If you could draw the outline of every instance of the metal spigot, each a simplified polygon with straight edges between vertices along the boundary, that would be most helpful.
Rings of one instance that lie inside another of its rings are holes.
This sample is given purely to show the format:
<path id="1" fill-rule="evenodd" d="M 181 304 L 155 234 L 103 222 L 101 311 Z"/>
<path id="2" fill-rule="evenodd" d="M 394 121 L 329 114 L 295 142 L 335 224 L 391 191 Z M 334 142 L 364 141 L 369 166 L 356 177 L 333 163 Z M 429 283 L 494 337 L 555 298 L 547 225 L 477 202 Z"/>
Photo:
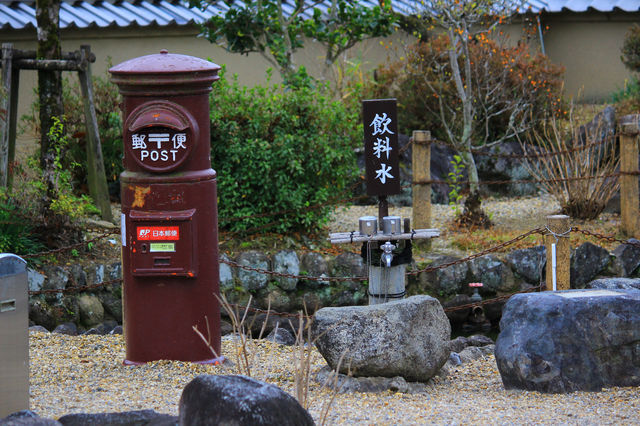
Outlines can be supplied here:
<path id="1" fill-rule="evenodd" d="M 387 242 L 383 244 L 383 245 L 379 247 L 382 249 L 383 253 L 381 256 L 381 260 L 384 265 L 388 268 L 391 267 L 392 259 L 393 261 L 393 255 L 392 251 L 397 247 L 388 241 Z"/>
<path id="2" fill-rule="evenodd" d="M 474 292 L 470 298 L 471 301 L 475 303 L 482 301 L 482 298 L 478 291 L 483 285 L 482 283 L 469 283 L 469 287 L 474 289 Z"/>

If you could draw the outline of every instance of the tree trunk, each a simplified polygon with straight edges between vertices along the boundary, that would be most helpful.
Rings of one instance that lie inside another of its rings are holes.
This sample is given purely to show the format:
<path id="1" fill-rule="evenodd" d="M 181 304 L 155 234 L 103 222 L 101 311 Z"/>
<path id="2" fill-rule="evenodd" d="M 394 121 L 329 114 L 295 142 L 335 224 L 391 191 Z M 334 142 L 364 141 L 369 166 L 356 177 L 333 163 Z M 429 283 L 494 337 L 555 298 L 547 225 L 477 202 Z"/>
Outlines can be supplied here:
<path id="1" fill-rule="evenodd" d="M 460 151 L 460 156 L 465 167 L 467 171 L 470 189 L 470 193 L 475 193 L 479 192 L 479 184 L 478 186 L 479 179 L 478 175 L 477 168 L 473 155 L 470 151 L 470 146 L 466 149 Z"/>
<path id="2" fill-rule="evenodd" d="M 48 134 L 53 122 L 52 117 L 62 118 L 63 113 L 62 90 L 62 80 L 61 71 L 52 71 L 38 70 L 39 111 L 41 138 L 41 148 L 40 163 L 46 174 L 47 165 L 52 163 L 46 159 L 53 147 L 53 142 Z M 61 50 L 59 24 L 59 18 L 60 0 L 36 0 L 37 40 L 37 59 L 61 59 Z"/>

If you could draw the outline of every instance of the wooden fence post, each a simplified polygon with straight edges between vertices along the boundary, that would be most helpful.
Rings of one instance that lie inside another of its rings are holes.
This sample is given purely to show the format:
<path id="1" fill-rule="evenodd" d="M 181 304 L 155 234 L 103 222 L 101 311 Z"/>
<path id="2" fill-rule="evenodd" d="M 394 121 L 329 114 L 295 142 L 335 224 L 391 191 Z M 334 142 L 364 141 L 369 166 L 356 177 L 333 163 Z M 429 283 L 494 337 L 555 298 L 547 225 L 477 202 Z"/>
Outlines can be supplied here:
<path id="1" fill-rule="evenodd" d="M 81 45 L 81 57 L 82 69 L 78 71 L 78 75 L 84 102 L 84 109 L 87 132 L 87 158 L 88 182 L 90 193 L 94 201 L 101 212 L 102 220 L 113 221 L 103 158 L 95 108 L 92 84 L 92 77 L 89 58 L 91 57 L 90 46 L 86 45 Z"/>
<path id="2" fill-rule="evenodd" d="M 7 187 L 9 180 L 9 142 L 11 107 L 12 61 L 13 51 L 12 44 L 8 43 L 2 43 L 2 86 L 5 92 L 0 103 L 0 130 L 0 187 Z"/>
<path id="3" fill-rule="evenodd" d="M 640 233 L 638 229 L 639 192 L 638 175 L 637 173 L 639 168 L 638 157 L 638 142 L 640 131 L 640 114 L 634 114 L 621 117 L 619 122 L 620 136 L 620 200 L 622 231 L 626 236 L 633 237 L 638 237 Z"/>
<path id="4" fill-rule="evenodd" d="M 429 131 L 418 130 L 413 132 L 412 163 L 413 180 L 412 191 L 412 220 L 414 229 L 427 229 L 431 227 L 431 183 L 422 183 L 431 179 L 430 165 L 431 149 L 431 136 Z M 430 249 L 431 244 L 431 240 L 423 240 L 418 245 L 426 250 Z"/>
<path id="5" fill-rule="evenodd" d="M 569 216 L 563 215 L 552 215 L 547 217 L 547 226 L 549 234 L 545 235 L 546 257 L 546 286 L 547 290 L 566 290 L 570 289 L 570 244 L 569 237 L 570 229 Z M 554 276 L 556 285 L 554 289 Z"/>

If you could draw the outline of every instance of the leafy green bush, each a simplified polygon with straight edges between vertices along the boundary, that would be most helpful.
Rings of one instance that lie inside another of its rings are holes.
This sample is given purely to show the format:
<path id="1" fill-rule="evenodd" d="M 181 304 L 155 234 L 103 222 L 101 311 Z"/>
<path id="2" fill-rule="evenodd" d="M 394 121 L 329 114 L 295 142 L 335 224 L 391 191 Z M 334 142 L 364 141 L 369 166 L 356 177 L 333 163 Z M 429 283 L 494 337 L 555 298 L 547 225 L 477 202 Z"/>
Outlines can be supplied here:
<path id="1" fill-rule="evenodd" d="M 73 163 L 68 166 L 63 163 L 70 145 L 62 120 L 53 116 L 53 124 L 49 132 L 53 150 L 45 157 L 48 168 L 41 168 L 38 154 L 27 159 L 26 163 L 15 163 L 14 168 L 14 180 L 11 189 L 1 189 L 0 194 L 0 208 L 2 214 L 14 218 L 7 223 L 17 229 L 0 230 L 0 239 L 8 246 L 12 246 L 17 254 L 25 254 L 17 250 L 40 246 L 36 242 L 42 242 L 47 248 L 57 248 L 81 241 L 83 234 L 81 229 L 73 223 L 81 217 L 99 212 L 92 204 L 90 198 L 85 195 L 78 196 L 74 193 L 72 183 L 72 173 Z M 28 239 L 35 244 L 29 244 L 23 239 L 16 239 L 16 230 L 22 230 L 29 235 Z"/>
<path id="2" fill-rule="evenodd" d="M 13 253 L 21 255 L 32 254 L 43 251 L 45 246 L 34 232 L 34 227 L 20 214 L 19 207 L 11 202 L 0 202 L 0 252 L 7 253 Z"/>
<path id="3" fill-rule="evenodd" d="M 565 113 L 561 95 L 563 68 L 552 64 L 546 56 L 529 54 L 529 46 L 523 43 L 510 47 L 481 35 L 475 43 L 470 43 L 471 73 L 474 84 L 473 98 L 478 116 L 474 117 L 475 126 L 473 132 L 475 141 L 494 140 L 506 132 L 510 119 L 509 106 L 517 98 L 530 107 L 520 112 L 529 120 L 537 121 L 549 113 Z M 421 129 L 430 130 L 438 139 L 446 140 L 440 114 L 439 102 L 444 102 L 454 114 L 462 115 L 462 106 L 452 78 L 447 51 L 449 44 L 447 36 L 443 35 L 427 42 L 418 42 L 407 48 L 406 57 L 399 61 L 379 67 L 376 71 L 376 82 L 367 89 L 369 97 L 396 97 L 398 101 L 399 122 L 403 133 L 410 134 L 412 130 Z M 450 126 L 455 126 L 455 116 L 447 117 Z"/>
<path id="4" fill-rule="evenodd" d="M 636 77 L 632 77 L 630 80 L 626 81 L 623 87 L 612 94 L 611 99 L 612 103 L 616 104 L 616 112 L 618 115 L 635 114 L 640 108 L 640 80 Z"/>
<path id="5" fill-rule="evenodd" d="M 339 102 L 331 100 L 326 88 L 304 85 L 286 88 L 281 85 L 269 85 L 250 88 L 240 86 L 235 77 L 230 81 L 223 77 L 214 84 L 211 99 L 211 121 L 212 165 L 218 174 L 219 215 L 221 228 L 233 231 L 244 231 L 256 228 L 280 232 L 318 229 L 326 220 L 331 207 L 313 208 L 335 197 L 344 196 L 346 186 L 352 182 L 357 172 L 354 148 L 360 144 L 362 128 L 357 119 L 358 111 L 348 110 Z M 271 215 L 276 212 L 286 213 Z"/>
<path id="6" fill-rule="evenodd" d="M 636 113 L 640 106 L 640 74 L 632 75 L 630 80 L 626 81 L 623 87 L 612 94 L 612 101 L 617 104 L 616 107 L 617 111 L 620 115 Z M 622 51 L 622 55 L 621 59 L 625 66 L 633 72 L 640 73 L 640 26 L 635 23 L 625 35 Z"/>
<path id="7" fill-rule="evenodd" d="M 634 24 L 625 35 L 622 50 L 622 57 L 621 59 L 627 68 L 634 72 L 640 72 L 640 27 L 638 24 Z"/>

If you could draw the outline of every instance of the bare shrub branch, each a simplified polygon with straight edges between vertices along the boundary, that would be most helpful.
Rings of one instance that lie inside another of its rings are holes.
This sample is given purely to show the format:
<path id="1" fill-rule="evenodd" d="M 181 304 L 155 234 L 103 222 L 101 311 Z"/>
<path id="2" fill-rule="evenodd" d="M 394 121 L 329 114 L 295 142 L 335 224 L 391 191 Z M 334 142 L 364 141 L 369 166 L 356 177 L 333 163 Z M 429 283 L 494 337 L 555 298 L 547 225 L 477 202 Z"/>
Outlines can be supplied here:
<path id="1" fill-rule="evenodd" d="M 541 184 L 544 190 L 553 196 L 562 208 L 562 213 L 578 219 L 590 220 L 598 217 L 614 194 L 619 190 L 619 181 L 616 175 L 620 165 L 619 153 L 615 146 L 615 134 L 605 132 L 601 121 L 593 128 L 586 126 L 575 126 L 572 107 L 567 124 L 552 118 L 545 123 L 541 131 L 533 131 L 528 139 L 528 144 L 521 143 L 525 155 L 537 149 L 543 152 L 562 152 L 561 154 L 528 159 L 524 164 L 531 175 L 540 180 L 545 180 Z M 574 149 L 581 146 L 586 149 Z"/>

